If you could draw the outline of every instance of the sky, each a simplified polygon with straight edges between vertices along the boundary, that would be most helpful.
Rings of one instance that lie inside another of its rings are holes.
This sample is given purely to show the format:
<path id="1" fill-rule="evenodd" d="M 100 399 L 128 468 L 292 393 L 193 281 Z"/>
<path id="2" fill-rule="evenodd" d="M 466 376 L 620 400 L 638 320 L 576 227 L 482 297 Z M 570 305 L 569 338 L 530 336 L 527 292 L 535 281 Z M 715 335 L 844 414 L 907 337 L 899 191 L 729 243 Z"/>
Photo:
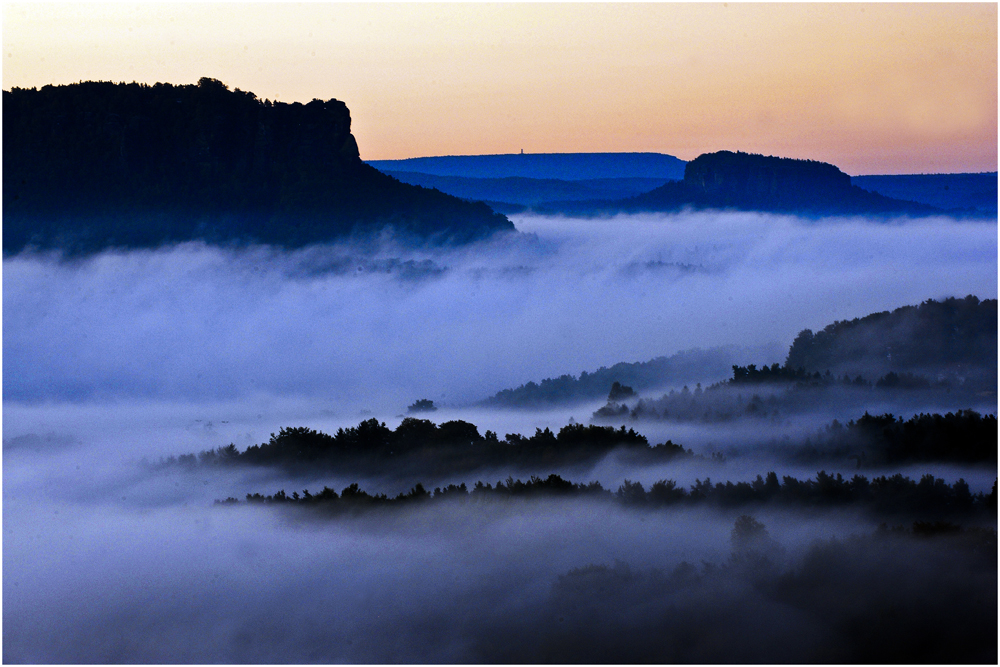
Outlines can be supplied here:
<path id="1" fill-rule="evenodd" d="M 663 152 L 689 161 L 701 153 L 727 149 L 831 162 L 850 174 L 974 172 L 997 170 L 997 4 L 743 4 L 596 4 L 351 4 L 335 3 L 69 4 L 3 4 L 3 88 L 67 84 L 83 80 L 194 83 L 204 75 L 283 103 L 334 98 L 347 102 L 363 159 L 393 159 L 433 155 L 568 152 Z"/>

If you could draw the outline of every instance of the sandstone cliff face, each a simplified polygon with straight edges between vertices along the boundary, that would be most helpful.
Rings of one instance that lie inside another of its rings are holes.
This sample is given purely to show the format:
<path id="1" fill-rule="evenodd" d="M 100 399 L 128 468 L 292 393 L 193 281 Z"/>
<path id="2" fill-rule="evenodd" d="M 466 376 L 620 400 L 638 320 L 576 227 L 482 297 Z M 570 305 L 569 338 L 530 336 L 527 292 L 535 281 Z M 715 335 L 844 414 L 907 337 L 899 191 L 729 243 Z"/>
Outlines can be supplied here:
<path id="1" fill-rule="evenodd" d="M 386 226 L 426 239 L 468 241 L 502 229 L 513 230 L 513 224 L 481 203 L 467 202 L 433 191 L 402 184 L 363 163 L 351 127 L 351 116 L 346 104 L 335 99 L 298 104 L 271 103 L 207 77 L 195 85 L 86 83 L 3 92 L 3 156 L 4 252 L 15 251 L 27 244 L 56 245 L 69 237 L 94 250 L 109 245 L 148 246 L 197 238 L 213 241 L 254 241 L 293 246 L 321 242 L 353 233 L 375 232 Z"/>

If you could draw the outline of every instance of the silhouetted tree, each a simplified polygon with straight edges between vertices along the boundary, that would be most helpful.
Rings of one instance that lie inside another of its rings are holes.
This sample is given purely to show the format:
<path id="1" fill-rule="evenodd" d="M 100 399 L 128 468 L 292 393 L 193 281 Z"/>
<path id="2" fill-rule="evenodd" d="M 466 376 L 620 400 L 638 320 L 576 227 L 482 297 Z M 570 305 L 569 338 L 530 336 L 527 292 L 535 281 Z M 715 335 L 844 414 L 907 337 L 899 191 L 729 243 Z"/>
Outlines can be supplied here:
<path id="1" fill-rule="evenodd" d="M 433 403 L 433 401 L 428 399 L 419 399 L 409 406 L 407 410 L 410 414 L 422 412 L 432 412 L 437 410 Z"/>
<path id="2" fill-rule="evenodd" d="M 631 386 L 624 386 L 616 380 L 612 385 L 608 395 L 608 402 L 619 402 L 625 399 L 635 396 L 635 392 Z"/>

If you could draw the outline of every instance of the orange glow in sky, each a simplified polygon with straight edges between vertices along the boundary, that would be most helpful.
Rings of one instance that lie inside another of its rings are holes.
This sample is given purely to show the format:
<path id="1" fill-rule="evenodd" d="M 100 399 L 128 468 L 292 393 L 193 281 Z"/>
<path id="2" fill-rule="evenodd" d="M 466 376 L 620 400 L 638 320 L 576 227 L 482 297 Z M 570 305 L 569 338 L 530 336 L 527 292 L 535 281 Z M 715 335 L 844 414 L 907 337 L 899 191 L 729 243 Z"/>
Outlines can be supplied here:
<path id="1" fill-rule="evenodd" d="M 724 149 L 829 161 L 850 174 L 993 171 L 997 169 L 997 4 L 988 4 L 391 4 L 7 4 L 3 6 L 3 89 L 92 80 L 191 83 L 206 75 L 263 97 L 288 102 L 336 97 L 351 108 L 354 132 L 365 160 L 449 154 L 651 151 L 692 159 L 701 153 Z"/>

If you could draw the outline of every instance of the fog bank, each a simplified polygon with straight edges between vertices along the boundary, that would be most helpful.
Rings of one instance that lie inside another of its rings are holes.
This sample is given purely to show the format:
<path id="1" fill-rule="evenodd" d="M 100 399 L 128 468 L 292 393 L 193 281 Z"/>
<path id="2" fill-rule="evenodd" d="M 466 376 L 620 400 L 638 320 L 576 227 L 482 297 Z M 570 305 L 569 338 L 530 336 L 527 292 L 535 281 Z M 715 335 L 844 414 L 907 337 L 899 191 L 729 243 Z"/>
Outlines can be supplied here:
<path id="1" fill-rule="evenodd" d="M 165 250 L 102 254 L 88 259 L 60 262 L 51 257 L 26 254 L 4 260 L 4 401 L 151 399 L 241 399 L 256 395 L 312 397 L 337 412 L 367 409 L 394 415 L 418 397 L 452 404 L 477 400 L 506 387 L 626 361 L 641 361 L 689 348 L 733 344 L 789 343 L 799 330 L 932 298 L 973 293 L 981 298 L 996 297 L 996 224 L 933 220 L 885 224 L 856 219 L 809 222 L 794 218 L 743 213 L 639 215 L 587 221 L 515 216 L 515 225 L 528 234 L 460 249 L 406 250 L 387 243 L 359 247 L 335 246 L 285 253 L 263 248 L 236 250 L 189 244 Z"/>

